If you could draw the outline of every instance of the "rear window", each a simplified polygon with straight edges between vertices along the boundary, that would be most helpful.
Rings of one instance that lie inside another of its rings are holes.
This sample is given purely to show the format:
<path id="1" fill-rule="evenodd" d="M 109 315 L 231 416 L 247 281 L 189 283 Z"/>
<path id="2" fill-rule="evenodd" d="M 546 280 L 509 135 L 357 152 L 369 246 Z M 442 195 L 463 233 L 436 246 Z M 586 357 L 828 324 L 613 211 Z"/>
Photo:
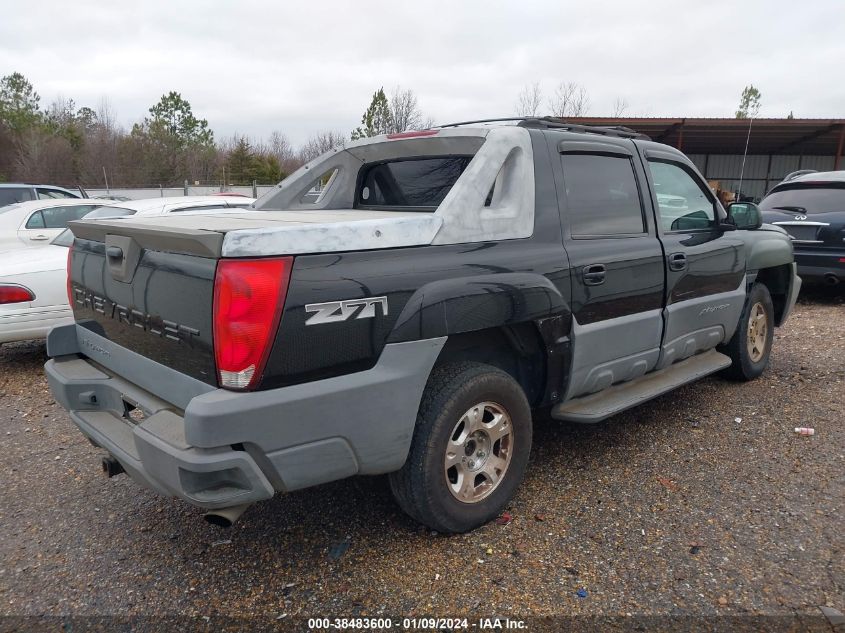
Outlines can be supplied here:
<path id="1" fill-rule="evenodd" d="M 33 199 L 32 189 L 28 188 L 22 188 L 0 187 L 0 207 L 20 202 L 29 201 Z"/>
<path id="2" fill-rule="evenodd" d="M 84 219 L 94 219 L 111 218 L 134 215 L 137 211 L 120 207 L 107 206 L 103 206 L 87 214 Z"/>
<path id="3" fill-rule="evenodd" d="M 363 166 L 356 197 L 358 207 L 389 208 L 407 210 L 431 211 L 437 208 L 462 174 L 471 160 L 472 156 L 410 158 L 376 163 Z"/>
<path id="4" fill-rule="evenodd" d="M 833 186 L 829 184 L 819 185 L 791 185 L 784 189 L 773 192 L 763 199 L 759 205 L 762 210 L 782 210 L 802 213 L 809 215 L 820 213 L 837 212 L 845 211 L 845 182 L 841 185 Z"/>
<path id="5" fill-rule="evenodd" d="M 75 205 L 58 207 L 46 208 L 38 212 L 32 216 L 26 226 L 26 228 L 65 229 L 68 222 L 80 219 L 100 205 L 88 205 Z M 37 216 L 41 216 L 39 220 Z"/>

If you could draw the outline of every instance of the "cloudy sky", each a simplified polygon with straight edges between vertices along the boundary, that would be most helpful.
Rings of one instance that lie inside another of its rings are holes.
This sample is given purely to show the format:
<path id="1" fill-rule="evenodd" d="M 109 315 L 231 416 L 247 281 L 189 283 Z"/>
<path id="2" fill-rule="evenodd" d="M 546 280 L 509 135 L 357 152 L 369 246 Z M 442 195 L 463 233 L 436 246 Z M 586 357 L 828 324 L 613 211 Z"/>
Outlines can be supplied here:
<path id="1" fill-rule="evenodd" d="M 195 114 L 208 120 L 218 138 L 240 133 L 260 139 L 279 129 L 298 144 L 316 131 L 330 129 L 348 133 L 356 126 L 375 89 L 400 85 L 415 90 L 424 113 L 438 122 L 512 115 L 517 94 L 525 84 L 538 82 L 549 95 L 560 82 L 579 82 L 590 95 L 589 115 L 609 115 L 616 97 L 628 101 L 628 116 L 732 116 L 744 86 L 752 82 L 763 92 L 760 116 L 845 117 L 845 0 L 694 1 L 666 0 L 602 2 L 532 1 L 513 2 L 438 0 L 415 2 L 360 0 L 353 2 L 202 2 L 147 0 L 141 2 L 31 1 L 3 0 L 0 27 L 0 76 L 19 70 L 33 82 L 45 106 L 59 95 L 95 107 L 106 96 L 122 125 L 141 119 L 163 93 L 175 89 L 191 102 Z"/>

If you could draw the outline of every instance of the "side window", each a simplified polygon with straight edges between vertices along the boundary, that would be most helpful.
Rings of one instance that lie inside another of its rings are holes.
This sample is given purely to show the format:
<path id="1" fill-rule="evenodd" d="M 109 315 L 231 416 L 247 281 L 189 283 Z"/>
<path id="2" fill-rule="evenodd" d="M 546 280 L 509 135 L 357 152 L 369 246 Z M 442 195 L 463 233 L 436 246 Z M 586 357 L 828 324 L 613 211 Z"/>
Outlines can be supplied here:
<path id="1" fill-rule="evenodd" d="M 33 196 L 31 189 L 24 188 L 0 187 L 0 207 L 21 202 L 32 200 Z"/>
<path id="2" fill-rule="evenodd" d="M 627 157 L 592 154 L 573 154 L 561 155 L 571 235 L 577 237 L 640 235 L 646 231 L 640 195 L 631 159 Z"/>
<path id="3" fill-rule="evenodd" d="M 716 218 L 714 203 L 705 190 L 689 172 L 678 164 L 650 159 L 648 162 L 654 184 L 661 225 L 664 231 L 676 231 L 708 229 L 715 225 Z"/>
<path id="4" fill-rule="evenodd" d="M 27 222 L 25 226 L 26 229 L 41 229 L 45 228 L 44 218 L 41 211 L 37 211 L 31 215 Z"/>
<path id="5" fill-rule="evenodd" d="M 75 199 L 77 196 L 64 191 L 51 189 L 42 188 L 38 188 L 37 191 L 40 199 Z"/>
<path id="6" fill-rule="evenodd" d="M 67 223 L 71 221 L 80 219 L 93 209 L 97 208 L 97 205 L 75 205 L 69 206 L 47 208 L 42 210 L 44 227 L 48 229 L 60 229 L 67 228 Z"/>

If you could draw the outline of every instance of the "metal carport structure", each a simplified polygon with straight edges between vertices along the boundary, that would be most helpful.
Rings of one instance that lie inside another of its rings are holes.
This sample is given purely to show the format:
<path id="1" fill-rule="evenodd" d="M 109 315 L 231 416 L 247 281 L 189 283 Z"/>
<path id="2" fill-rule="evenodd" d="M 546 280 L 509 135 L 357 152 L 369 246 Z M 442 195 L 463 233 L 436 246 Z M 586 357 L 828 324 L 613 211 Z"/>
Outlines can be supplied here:
<path id="1" fill-rule="evenodd" d="M 657 141 L 671 145 L 686 153 L 708 180 L 719 180 L 724 190 L 739 191 L 742 172 L 742 194 L 757 199 L 789 173 L 801 169 L 827 171 L 845 168 L 842 158 L 845 147 L 845 119 L 803 119 L 661 118 L 570 117 L 567 122 L 587 125 L 624 126 L 646 135 Z M 742 167 L 747 138 L 748 150 Z"/>

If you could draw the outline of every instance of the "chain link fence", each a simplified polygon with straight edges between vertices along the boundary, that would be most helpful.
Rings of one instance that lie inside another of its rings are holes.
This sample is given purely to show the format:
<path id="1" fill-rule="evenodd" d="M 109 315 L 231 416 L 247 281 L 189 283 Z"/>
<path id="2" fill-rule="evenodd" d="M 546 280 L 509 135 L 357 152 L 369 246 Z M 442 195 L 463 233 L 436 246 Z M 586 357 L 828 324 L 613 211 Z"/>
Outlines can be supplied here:
<path id="1" fill-rule="evenodd" d="M 251 185 L 241 186 L 214 184 L 190 184 L 186 181 L 182 187 L 178 187 L 158 185 L 152 185 L 144 187 L 120 187 L 98 188 L 84 188 L 90 197 L 114 197 L 134 200 L 158 197 L 173 197 L 209 195 L 222 193 L 237 194 L 257 198 L 274 189 L 275 185 L 259 185 L 255 182 Z"/>

